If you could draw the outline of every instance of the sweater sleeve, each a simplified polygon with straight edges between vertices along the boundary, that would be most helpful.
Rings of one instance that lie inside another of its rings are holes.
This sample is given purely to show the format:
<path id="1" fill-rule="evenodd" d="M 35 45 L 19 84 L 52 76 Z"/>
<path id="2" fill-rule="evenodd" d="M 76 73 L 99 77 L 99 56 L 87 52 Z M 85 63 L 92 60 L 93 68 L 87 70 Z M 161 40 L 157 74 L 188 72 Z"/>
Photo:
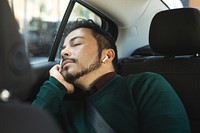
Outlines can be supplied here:
<path id="1" fill-rule="evenodd" d="M 190 133 L 190 129 L 189 122 L 185 109 L 181 101 L 174 90 L 172 88 L 168 82 L 161 76 L 157 74 L 147 73 L 146 74 L 142 76 L 142 80 L 138 81 L 139 82 L 136 88 L 134 93 L 136 98 L 136 103 L 138 107 L 139 118 L 140 126 L 141 124 L 140 129 L 142 133 Z"/>
<path id="2" fill-rule="evenodd" d="M 53 77 L 50 77 L 48 81 L 44 81 L 46 82 L 41 87 L 39 92 L 36 97 L 37 98 L 33 101 L 32 105 L 37 106 L 41 108 L 43 108 L 47 110 L 51 113 L 55 115 L 57 114 L 63 101 L 63 99 L 67 91 L 65 87 L 59 81 Z"/>

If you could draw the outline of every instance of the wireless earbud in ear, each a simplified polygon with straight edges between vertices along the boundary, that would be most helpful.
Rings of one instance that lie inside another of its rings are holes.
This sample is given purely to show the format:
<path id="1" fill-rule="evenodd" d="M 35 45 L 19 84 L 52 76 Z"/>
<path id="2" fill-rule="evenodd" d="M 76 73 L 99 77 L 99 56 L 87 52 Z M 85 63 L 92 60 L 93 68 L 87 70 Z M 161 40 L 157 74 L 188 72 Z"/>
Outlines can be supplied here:
<path id="1" fill-rule="evenodd" d="M 108 58 L 107 54 L 102 61 L 103 64 Z"/>

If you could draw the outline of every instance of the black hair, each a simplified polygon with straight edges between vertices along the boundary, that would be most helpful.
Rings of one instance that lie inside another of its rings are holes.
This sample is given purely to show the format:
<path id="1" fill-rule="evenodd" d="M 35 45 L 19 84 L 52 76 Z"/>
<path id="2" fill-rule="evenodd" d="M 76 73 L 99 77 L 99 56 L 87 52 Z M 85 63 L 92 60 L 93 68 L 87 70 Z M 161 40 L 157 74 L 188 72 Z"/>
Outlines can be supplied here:
<path id="1" fill-rule="evenodd" d="M 117 49 L 115 43 L 115 42 L 111 34 L 105 31 L 98 25 L 92 20 L 91 19 L 85 20 L 87 19 L 78 19 L 75 21 L 70 21 L 67 25 L 66 29 L 65 30 L 65 36 L 66 36 L 71 32 L 79 28 L 87 28 L 91 29 L 93 35 L 97 42 L 98 46 L 98 55 L 100 58 L 103 49 L 107 49 L 110 48 L 114 50 L 115 52 L 115 57 L 113 61 L 113 66 L 116 71 L 117 71 L 118 61 Z"/>

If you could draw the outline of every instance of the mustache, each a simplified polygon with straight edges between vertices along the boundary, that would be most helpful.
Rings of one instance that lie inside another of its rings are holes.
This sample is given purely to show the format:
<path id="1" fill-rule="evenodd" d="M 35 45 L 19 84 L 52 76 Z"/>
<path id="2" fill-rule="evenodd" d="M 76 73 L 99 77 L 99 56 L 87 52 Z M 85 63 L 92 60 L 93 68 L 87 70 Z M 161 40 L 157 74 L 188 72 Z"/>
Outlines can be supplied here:
<path id="1" fill-rule="evenodd" d="M 70 60 L 71 62 L 76 63 L 78 62 L 78 60 L 74 58 L 64 57 L 63 59 L 62 57 L 62 62 L 67 61 L 65 60 Z"/>
<path id="2" fill-rule="evenodd" d="M 60 63 L 61 68 L 60 69 L 59 71 L 62 72 L 64 70 L 62 70 L 65 63 L 68 62 L 74 63 L 78 63 L 78 60 L 74 58 L 73 58 L 63 57 L 65 58 L 61 58 Z"/>

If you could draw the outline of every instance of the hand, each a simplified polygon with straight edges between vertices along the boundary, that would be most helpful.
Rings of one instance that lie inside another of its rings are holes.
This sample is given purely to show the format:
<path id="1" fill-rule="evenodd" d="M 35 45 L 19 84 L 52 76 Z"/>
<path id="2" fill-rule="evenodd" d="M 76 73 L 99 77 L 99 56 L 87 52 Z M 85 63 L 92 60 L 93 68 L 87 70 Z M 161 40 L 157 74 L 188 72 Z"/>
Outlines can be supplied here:
<path id="1" fill-rule="evenodd" d="M 52 76 L 55 78 L 62 84 L 66 87 L 68 93 L 70 93 L 70 94 L 74 92 L 74 88 L 73 84 L 71 84 L 67 82 L 66 81 L 59 71 L 60 69 L 60 65 L 56 64 L 58 65 L 53 66 L 50 70 L 49 72 L 51 77 Z"/>

